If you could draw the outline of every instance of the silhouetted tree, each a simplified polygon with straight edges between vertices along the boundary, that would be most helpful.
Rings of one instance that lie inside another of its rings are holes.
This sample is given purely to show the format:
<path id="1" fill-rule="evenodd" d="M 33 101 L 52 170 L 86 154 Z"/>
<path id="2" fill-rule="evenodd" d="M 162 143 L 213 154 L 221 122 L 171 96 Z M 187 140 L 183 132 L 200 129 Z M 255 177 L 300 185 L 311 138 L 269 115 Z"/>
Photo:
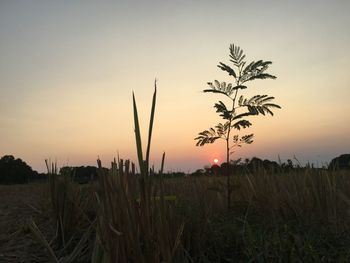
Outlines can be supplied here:
<path id="1" fill-rule="evenodd" d="M 220 166 L 216 164 L 213 164 L 211 167 L 211 174 L 215 176 L 221 175 L 221 171 L 222 171 Z"/>
<path id="2" fill-rule="evenodd" d="M 270 173 L 275 173 L 279 171 L 280 169 L 280 167 L 277 162 L 273 161 L 272 161 L 265 159 L 263 162 L 263 166 L 265 170 L 266 171 Z"/>
<path id="3" fill-rule="evenodd" d="M 246 165 L 249 171 L 257 173 L 262 172 L 275 173 L 279 171 L 281 169 L 277 162 L 268 160 L 267 159 L 263 160 L 259 158 L 255 157 L 253 157 Z"/>
<path id="4" fill-rule="evenodd" d="M 342 169 L 350 169 L 350 154 L 343 154 L 331 160 L 330 164 L 329 164 L 328 168 L 333 170 Z"/>
<path id="5" fill-rule="evenodd" d="M 190 174 L 190 176 L 202 176 L 206 174 L 206 173 L 205 169 L 197 169 L 197 170 Z"/>
<path id="6" fill-rule="evenodd" d="M 82 183 L 86 183 L 91 180 L 96 179 L 98 174 L 97 171 L 97 167 L 92 166 L 88 166 L 72 167 L 65 166 L 60 169 L 59 173 L 63 175 L 71 177 L 75 182 Z"/>
<path id="7" fill-rule="evenodd" d="M 226 143 L 226 162 L 230 163 L 230 155 L 233 151 L 232 147 L 240 147 L 244 144 L 251 144 L 253 141 L 253 134 L 249 134 L 241 136 L 231 134 L 232 129 L 241 130 L 249 127 L 253 124 L 245 118 L 247 117 L 260 114 L 264 115 L 268 114 L 273 115 L 272 108 L 281 108 L 277 104 L 271 103 L 275 98 L 267 95 L 256 95 L 250 98 L 246 98 L 242 95 L 238 97 L 238 92 L 247 88 L 244 83 L 258 79 L 275 79 L 276 77 L 265 72 L 273 62 L 260 60 L 247 64 L 245 60 L 245 55 L 241 48 L 232 44 L 229 49 L 230 51 L 230 60 L 233 64 L 234 68 L 220 62 L 218 66 L 221 70 L 226 71 L 229 75 L 233 77 L 233 83 L 220 82 L 217 80 L 207 83 L 209 87 L 203 91 L 223 95 L 230 101 L 229 107 L 222 100 L 215 103 L 214 107 L 224 121 L 224 123 L 219 123 L 214 127 L 199 133 L 199 136 L 195 138 L 197 146 L 202 146 L 206 144 L 213 143 L 218 139 L 223 139 Z M 231 192 L 230 181 L 230 173 L 228 169 L 227 174 L 228 207 L 230 207 L 230 196 Z"/>
<path id="8" fill-rule="evenodd" d="M 17 160 L 14 156 L 10 155 L 4 155 L 0 160 L 0 183 L 7 184 L 15 184 L 28 183 L 30 179 L 36 176 L 37 176 L 37 172 L 33 171 L 32 168 L 19 158 Z"/>

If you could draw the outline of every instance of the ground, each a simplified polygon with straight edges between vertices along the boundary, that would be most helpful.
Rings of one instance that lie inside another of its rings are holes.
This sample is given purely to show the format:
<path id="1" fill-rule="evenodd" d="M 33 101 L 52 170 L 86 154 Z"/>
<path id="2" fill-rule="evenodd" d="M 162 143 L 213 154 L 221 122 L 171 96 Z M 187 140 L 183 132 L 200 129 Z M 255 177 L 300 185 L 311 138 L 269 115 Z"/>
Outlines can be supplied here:
<path id="1" fill-rule="evenodd" d="M 31 184 L 27 185 L 12 185 L 8 186 L 4 185 L 0 185 L 0 263 L 25 262 L 48 262 L 47 253 L 40 244 L 37 243 L 28 227 L 28 223 L 34 220 L 38 225 L 40 229 L 46 229 L 50 230 L 49 219 L 43 215 L 42 210 L 45 206 L 43 202 L 45 199 L 45 195 L 44 186 L 41 184 Z"/>

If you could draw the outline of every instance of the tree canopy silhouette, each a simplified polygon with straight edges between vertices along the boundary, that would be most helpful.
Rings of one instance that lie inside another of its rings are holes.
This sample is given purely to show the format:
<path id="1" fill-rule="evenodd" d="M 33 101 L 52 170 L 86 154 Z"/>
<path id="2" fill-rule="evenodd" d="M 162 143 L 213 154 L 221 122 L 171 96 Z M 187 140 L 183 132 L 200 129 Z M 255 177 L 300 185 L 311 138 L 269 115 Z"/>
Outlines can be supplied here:
<path id="1" fill-rule="evenodd" d="M 331 161 L 328 168 L 332 170 L 345 169 L 349 169 L 350 171 L 350 154 L 343 154 L 339 156 L 331 160 Z"/>
<path id="2" fill-rule="evenodd" d="M 0 160 L 0 183 L 5 184 L 13 184 L 28 183 L 31 177 L 35 177 L 37 174 L 37 172 L 33 171 L 32 168 L 19 158 L 16 159 L 14 156 L 10 155 L 4 155 Z"/>

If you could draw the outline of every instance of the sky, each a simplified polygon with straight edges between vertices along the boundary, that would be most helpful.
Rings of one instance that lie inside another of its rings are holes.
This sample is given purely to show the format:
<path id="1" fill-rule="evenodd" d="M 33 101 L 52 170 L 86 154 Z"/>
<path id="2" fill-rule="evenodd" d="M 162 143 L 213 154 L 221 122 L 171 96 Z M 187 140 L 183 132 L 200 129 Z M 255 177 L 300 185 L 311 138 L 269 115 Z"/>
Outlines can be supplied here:
<path id="1" fill-rule="evenodd" d="M 55 160 L 59 166 L 95 165 L 98 155 L 106 167 L 115 156 L 137 160 L 133 126 L 132 92 L 135 91 L 145 149 L 154 80 L 156 77 L 158 88 L 157 104 L 151 152 L 151 162 L 158 168 L 163 151 L 166 152 L 166 170 L 187 172 L 212 164 L 215 157 L 222 163 L 225 155 L 225 141 L 197 148 L 194 139 L 198 133 L 222 121 L 212 106 L 222 97 L 216 95 L 203 93 L 207 82 L 215 80 L 232 82 L 231 78 L 217 67 L 218 62 L 229 63 L 229 44 L 235 44 L 243 49 L 249 61 L 261 59 L 274 61 L 268 72 L 276 76 L 277 80 L 258 80 L 250 83 L 242 95 L 268 94 L 275 97 L 282 109 L 275 112 L 273 117 L 251 117 L 253 126 L 244 132 L 256 134 L 254 143 L 236 150 L 231 159 L 258 157 L 284 161 L 295 156 L 303 164 L 309 161 L 321 166 L 340 154 L 350 152 L 350 73 L 350 29 L 350 0 L 279 1 L 275 0 L 237 1 L 32 1 L 2 0 L 0 7 L 0 156 L 10 154 L 22 159 L 38 171 L 45 171 L 45 159 Z"/>

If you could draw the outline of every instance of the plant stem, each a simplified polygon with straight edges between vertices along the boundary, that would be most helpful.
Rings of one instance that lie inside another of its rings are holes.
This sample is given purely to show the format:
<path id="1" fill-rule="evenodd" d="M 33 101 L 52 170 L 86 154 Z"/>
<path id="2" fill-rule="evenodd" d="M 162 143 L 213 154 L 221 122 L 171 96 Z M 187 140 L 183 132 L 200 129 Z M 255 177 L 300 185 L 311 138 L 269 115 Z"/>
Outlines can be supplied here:
<path id="1" fill-rule="evenodd" d="M 238 89 L 237 89 L 233 98 L 231 98 L 232 100 L 232 111 L 231 109 L 232 115 L 229 121 L 229 126 L 227 135 L 226 140 L 226 160 L 227 166 L 226 170 L 227 180 L 227 209 L 229 210 L 231 206 L 231 186 L 230 163 L 230 144 L 229 139 L 230 141 L 230 136 L 232 120 L 235 115 L 235 104 L 238 92 Z M 237 80 L 236 81 L 236 85 L 238 86 L 240 82 L 239 80 L 241 76 L 241 69 L 239 69 L 239 76 Z"/>
<path id="2" fill-rule="evenodd" d="M 229 127 L 228 135 L 226 141 L 226 159 L 227 165 L 226 169 L 227 177 L 227 209 L 229 210 L 231 206 L 231 190 L 230 175 L 229 162 L 230 156 L 229 141 L 230 129 Z"/>

